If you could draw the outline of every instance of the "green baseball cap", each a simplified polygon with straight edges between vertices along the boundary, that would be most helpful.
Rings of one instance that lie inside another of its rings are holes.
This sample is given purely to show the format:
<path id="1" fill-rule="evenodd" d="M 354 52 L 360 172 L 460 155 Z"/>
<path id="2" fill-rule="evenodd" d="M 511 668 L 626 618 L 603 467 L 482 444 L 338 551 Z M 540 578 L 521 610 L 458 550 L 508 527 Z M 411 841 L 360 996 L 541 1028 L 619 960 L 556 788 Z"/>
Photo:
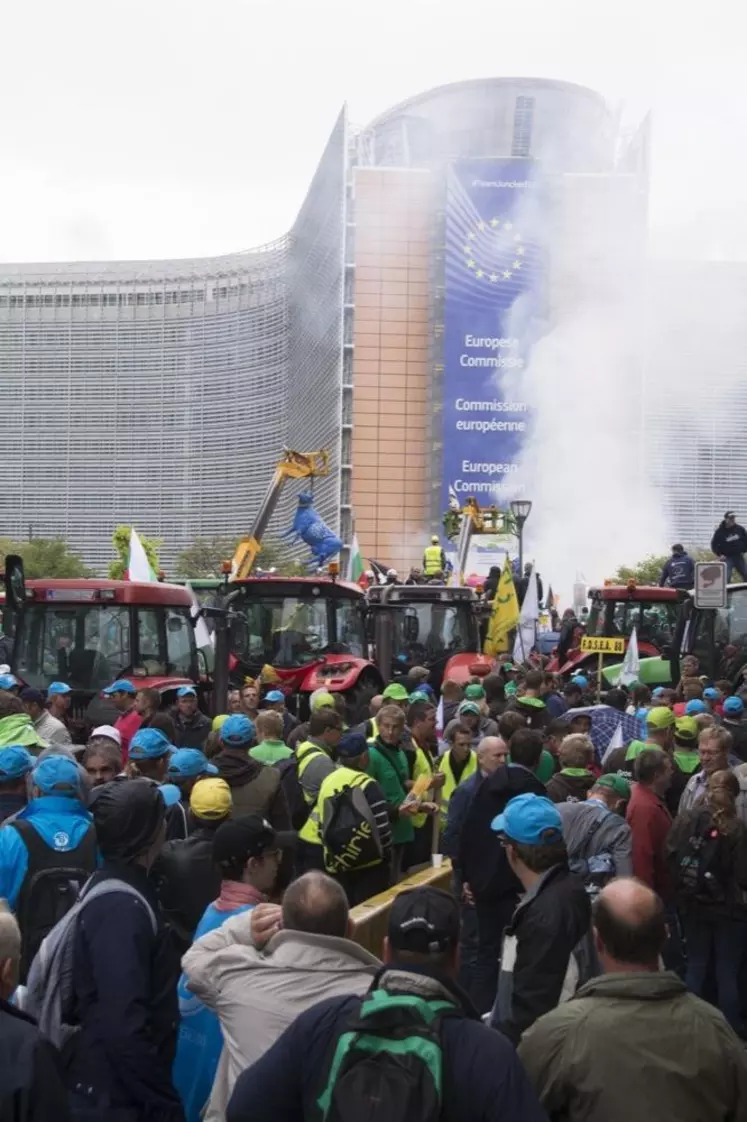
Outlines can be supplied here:
<path id="1" fill-rule="evenodd" d="M 474 701 L 484 699 L 486 695 L 482 685 L 476 683 L 472 683 L 467 685 L 464 691 L 464 695 L 465 699 Z"/>
<path id="2" fill-rule="evenodd" d="M 459 716 L 465 713 L 475 714 L 479 716 L 481 713 L 480 707 L 475 702 L 467 700 L 462 702 L 459 706 L 457 712 Z"/>
<path id="3" fill-rule="evenodd" d="M 650 729 L 662 731 L 672 727 L 675 723 L 676 719 L 672 710 L 665 706 L 659 706 L 651 709 L 648 713 L 646 719 L 646 725 Z"/>
<path id="4" fill-rule="evenodd" d="M 390 683 L 385 689 L 382 696 L 385 700 L 400 701 L 408 700 L 409 696 L 407 689 L 399 683 Z"/>
<path id="5" fill-rule="evenodd" d="M 631 792 L 630 783 L 621 775 L 612 773 L 600 776 L 596 781 L 595 786 L 600 786 L 614 791 L 618 796 L 626 801 L 630 798 Z"/>

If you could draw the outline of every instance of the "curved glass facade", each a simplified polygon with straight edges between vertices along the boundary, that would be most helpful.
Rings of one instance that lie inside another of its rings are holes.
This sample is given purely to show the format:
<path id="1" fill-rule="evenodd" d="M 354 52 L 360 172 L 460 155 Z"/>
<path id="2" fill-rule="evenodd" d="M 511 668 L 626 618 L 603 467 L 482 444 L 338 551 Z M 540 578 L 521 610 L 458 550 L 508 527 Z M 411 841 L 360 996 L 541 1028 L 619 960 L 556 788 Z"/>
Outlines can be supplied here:
<path id="1" fill-rule="evenodd" d="M 423 93 L 384 114 L 349 141 L 344 110 L 335 125 L 295 224 L 287 236 L 263 248 L 212 259 L 38 266 L 0 266 L 0 394 L 3 405 L 3 487 L 0 491 L 0 536 L 62 536 L 99 572 L 107 566 L 113 527 L 124 522 L 163 540 L 162 563 L 170 571 L 177 553 L 199 535 L 247 533 L 283 446 L 331 452 L 332 472 L 315 486 L 315 502 L 324 519 L 349 543 L 355 523 L 364 553 L 401 566 L 414 560 L 401 549 L 436 519 L 443 285 L 443 181 L 448 161 L 465 156 L 514 156 L 538 159 L 557 172 L 601 173 L 614 165 L 617 124 L 599 95 L 568 83 L 500 78 L 455 84 Z M 282 496 L 271 533 L 289 526 L 300 483 Z"/>

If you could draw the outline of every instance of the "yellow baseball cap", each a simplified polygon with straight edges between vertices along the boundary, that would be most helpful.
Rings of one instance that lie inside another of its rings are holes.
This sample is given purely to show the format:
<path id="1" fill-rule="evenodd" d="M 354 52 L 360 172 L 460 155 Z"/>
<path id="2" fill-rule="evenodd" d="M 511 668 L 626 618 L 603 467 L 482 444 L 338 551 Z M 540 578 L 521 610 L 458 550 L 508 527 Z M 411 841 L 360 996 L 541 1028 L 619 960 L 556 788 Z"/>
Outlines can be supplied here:
<path id="1" fill-rule="evenodd" d="M 676 718 L 672 710 L 665 706 L 660 706 L 649 709 L 646 719 L 646 724 L 648 728 L 655 730 L 665 730 L 671 727 L 675 724 Z"/>
<path id="2" fill-rule="evenodd" d="M 310 708 L 313 713 L 322 708 L 335 708 L 335 701 L 333 696 L 330 692 L 323 690 L 317 690 L 311 695 L 310 702 Z"/>
<path id="3" fill-rule="evenodd" d="M 219 714 L 213 718 L 211 727 L 212 731 L 219 731 L 224 723 L 228 719 L 229 714 Z"/>
<path id="4" fill-rule="evenodd" d="M 225 780 L 221 778 L 207 778 L 198 781 L 193 788 L 190 797 L 190 807 L 194 815 L 198 818 L 215 821 L 226 817 L 230 814 L 232 807 L 232 800 L 230 788 Z"/>

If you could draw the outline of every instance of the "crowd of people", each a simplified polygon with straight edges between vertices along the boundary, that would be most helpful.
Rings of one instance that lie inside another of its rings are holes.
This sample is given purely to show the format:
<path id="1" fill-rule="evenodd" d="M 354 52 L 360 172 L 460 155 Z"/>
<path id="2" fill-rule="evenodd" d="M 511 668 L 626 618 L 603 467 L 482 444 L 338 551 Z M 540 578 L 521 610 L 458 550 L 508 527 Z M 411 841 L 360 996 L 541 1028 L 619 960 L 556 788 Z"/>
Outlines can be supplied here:
<path id="1" fill-rule="evenodd" d="M 122 678 L 105 690 L 118 716 L 74 746 L 67 730 L 68 686 L 55 682 L 45 694 L 24 689 L 11 675 L 0 679 L 0 968 L 0 1095 L 14 1121 L 110 1120 L 114 1122 L 277 1122 L 383 1120 L 626 1122 L 637 1114 L 695 1122 L 744 1118 L 747 1084 L 747 724 L 743 691 L 701 678 L 691 656 L 674 689 L 614 688 L 596 705 L 585 676 L 564 683 L 547 672 L 506 662 L 485 677 L 433 687 L 427 668 L 415 668 L 371 699 L 367 719 L 351 725 L 343 698 L 323 689 L 312 694 L 305 722 L 289 711 L 282 690 L 251 681 L 229 694 L 227 712 L 210 720 L 200 711 L 195 689 L 182 686 L 168 711 L 157 694 Z M 380 948 L 357 943 L 351 912 L 420 869 L 419 885 L 396 890 Z"/>

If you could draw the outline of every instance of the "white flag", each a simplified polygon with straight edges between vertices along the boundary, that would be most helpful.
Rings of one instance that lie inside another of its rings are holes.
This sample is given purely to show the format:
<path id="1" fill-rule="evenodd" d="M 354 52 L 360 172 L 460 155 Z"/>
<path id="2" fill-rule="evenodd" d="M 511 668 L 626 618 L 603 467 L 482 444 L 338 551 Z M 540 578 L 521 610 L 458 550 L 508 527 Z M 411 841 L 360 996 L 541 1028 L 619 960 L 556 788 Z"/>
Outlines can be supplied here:
<path id="1" fill-rule="evenodd" d="M 192 602 L 190 612 L 194 625 L 195 642 L 198 649 L 207 647 L 213 645 L 213 638 L 206 624 L 204 617 L 199 615 L 200 609 L 199 602 L 193 589 L 190 582 L 187 582 L 185 587 L 189 594 Z"/>
<path id="2" fill-rule="evenodd" d="M 604 764 L 611 752 L 624 746 L 624 742 L 622 722 L 621 720 L 617 726 L 614 733 L 603 754 L 602 763 Z"/>
<path id="3" fill-rule="evenodd" d="M 522 663 L 527 661 L 530 654 L 536 643 L 536 632 L 539 615 L 537 578 L 534 569 L 530 575 L 527 589 L 521 609 L 514 648 L 513 657 L 515 663 Z"/>
<path id="4" fill-rule="evenodd" d="M 628 686 L 639 680 L 640 666 L 636 629 L 634 628 L 630 637 L 628 646 L 625 655 L 622 667 L 618 680 L 618 685 L 624 686 Z"/>
<path id="5" fill-rule="evenodd" d="M 157 577 L 150 565 L 142 543 L 136 531 L 132 526 L 131 531 L 127 574 L 129 581 L 146 582 L 157 582 Z"/>

